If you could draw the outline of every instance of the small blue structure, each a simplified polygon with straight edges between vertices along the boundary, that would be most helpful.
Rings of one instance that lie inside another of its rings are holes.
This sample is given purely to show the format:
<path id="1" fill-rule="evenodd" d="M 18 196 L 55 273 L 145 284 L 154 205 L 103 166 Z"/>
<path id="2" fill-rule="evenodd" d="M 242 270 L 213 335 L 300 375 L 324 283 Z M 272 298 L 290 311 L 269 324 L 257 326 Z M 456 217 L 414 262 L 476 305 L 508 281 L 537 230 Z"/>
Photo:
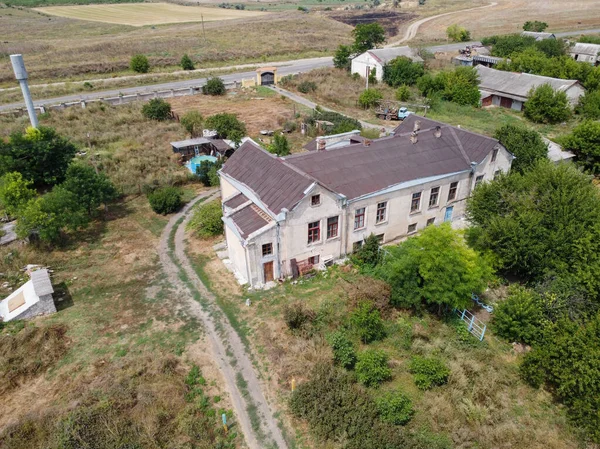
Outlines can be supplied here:
<path id="1" fill-rule="evenodd" d="M 201 155 L 199 156 L 195 156 L 192 158 L 185 164 L 187 168 L 192 172 L 190 173 L 196 174 L 196 168 L 200 165 L 202 161 L 206 161 L 215 162 L 217 161 L 217 158 L 213 156 L 207 155 Z"/>
<path id="2" fill-rule="evenodd" d="M 455 309 L 455 312 L 460 319 L 467 324 L 468 331 L 477 338 L 482 342 L 486 331 L 486 324 L 481 321 L 475 317 L 475 315 L 466 309 L 463 310 Z"/>

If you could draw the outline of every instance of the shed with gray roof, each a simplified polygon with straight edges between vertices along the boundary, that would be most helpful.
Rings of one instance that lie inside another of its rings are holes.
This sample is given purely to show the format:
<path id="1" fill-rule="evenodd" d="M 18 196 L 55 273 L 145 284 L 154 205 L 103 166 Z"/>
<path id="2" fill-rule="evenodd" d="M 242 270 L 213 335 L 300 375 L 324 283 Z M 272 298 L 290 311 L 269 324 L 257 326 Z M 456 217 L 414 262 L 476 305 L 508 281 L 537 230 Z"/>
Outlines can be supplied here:
<path id="1" fill-rule="evenodd" d="M 596 44 L 584 43 L 576 43 L 569 51 L 571 57 L 577 61 L 590 63 L 595 66 L 600 65 L 600 45 Z"/>
<path id="2" fill-rule="evenodd" d="M 535 39 L 537 41 L 539 41 L 547 39 L 556 39 L 556 36 L 552 33 L 545 32 L 541 32 L 523 31 L 521 34 L 522 37 L 531 37 Z"/>
<path id="3" fill-rule="evenodd" d="M 393 60 L 399 57 L 406 57 L 410 59 L 414 62 L 423 63 L 423 59 L 418 55 L 416 50 L 404 45 L 403 47 L 395 47 L 380 49 L 371 49 L 353 58 L 351 65 L 351 73 L 357 73 L 363 77 L 367 77 L 367 72 L 376 69 L 376 79 L 381 81 L 383 76 L 383 66 Z"/>

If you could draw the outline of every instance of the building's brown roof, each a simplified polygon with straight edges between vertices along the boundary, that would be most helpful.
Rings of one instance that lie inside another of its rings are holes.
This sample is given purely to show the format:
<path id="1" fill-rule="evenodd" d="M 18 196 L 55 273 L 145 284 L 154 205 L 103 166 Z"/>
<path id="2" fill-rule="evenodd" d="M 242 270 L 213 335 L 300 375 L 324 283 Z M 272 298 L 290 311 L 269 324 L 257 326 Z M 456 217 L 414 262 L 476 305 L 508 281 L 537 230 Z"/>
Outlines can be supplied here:
<path id="1" fill-rule="evenodd" d="M 249 199 L 244 195 L 240 193 L 237 194 L 223 203 L 223 205 L 229 208 L 234 209 L 249 201 Z"/>
<path id="2" fill-rule="evenodd" d="M 257 206 L 253 204 L 249 204 L 248 206 L 236 212 L 230 216 L 243 238 L 247 238 L 252 233 L 262 228 L 271 222 L 271 220 L 266 213 L 265 213 Z"/>
<path id="3" fill-rule="evenodd" d="M 307 176 L 300 173 L 280 159 L 263 150 L 251 141 L 247 141 L 239 147 L 233 155 L 227 160 L 222 169 L 223 173 L 230 176 L 253 191 L 272 213 L 279 214 L 283 208 L 290 210 L 304 197 L 304 192 L 314 181 Z"/>
<path id="4" fill-rule="evenodd" d="M 342 148 L 293 156 L 286 158 L 287 162 L 315 179 L 333 191 L 344 195 L 350 200 L 403 182 L 440 175 L 453 173 L 470 169 L 470 162 L 480 163 L 499 142 L 490 138 L 417 116 L 411 114 L 395 131 L 395 136 L 372 141 L 370 145 L 350 145 Z M 410 136 L 416 120 L 422 122 L 417 144 L 411 143 Z M 439 139 L 434 136 L 435 127 L 440 125 L 442 134 Z"/>

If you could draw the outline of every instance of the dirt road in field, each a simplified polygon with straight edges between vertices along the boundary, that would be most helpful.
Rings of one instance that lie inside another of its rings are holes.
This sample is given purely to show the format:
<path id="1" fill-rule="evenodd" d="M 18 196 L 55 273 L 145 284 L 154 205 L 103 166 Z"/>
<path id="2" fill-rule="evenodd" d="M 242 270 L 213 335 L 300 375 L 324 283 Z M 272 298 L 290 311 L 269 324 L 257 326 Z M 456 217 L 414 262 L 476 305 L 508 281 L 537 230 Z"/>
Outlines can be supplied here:
<path id="1" fill-rule="evenodd" d="M 230 395 L 239 428 L 243 434 L 249 449 L 265 449 L 270 448 L 287 449 L 288 447 L 274 417 L 274 412 L 263 393 L 263 386 L 257 375 L 249 355 L 242 341 L 218 306 L 216 297 L 209 291 L 199 278 L 185 252 L 185 226 L 191 217 L 191 208 L 202 199 L 208 201 L 219 197 L 219 191 L 212 190 L 198 196 L 184 207 L 182 211 L 171 218 L 162 234 L 158 250 L 161 264 L 176 293 L 183 298 L 189 313 L 201 320 L 204 325 L 210 344 L 213 358 L 219 367 L 227 390 Z"/>

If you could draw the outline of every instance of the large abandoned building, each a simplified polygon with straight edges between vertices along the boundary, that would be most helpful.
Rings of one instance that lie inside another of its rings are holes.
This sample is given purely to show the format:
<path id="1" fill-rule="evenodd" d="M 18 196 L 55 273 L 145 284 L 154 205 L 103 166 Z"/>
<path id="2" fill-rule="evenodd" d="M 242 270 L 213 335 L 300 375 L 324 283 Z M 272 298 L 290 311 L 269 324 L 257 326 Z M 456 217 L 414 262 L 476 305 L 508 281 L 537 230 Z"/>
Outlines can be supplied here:
<path id="1" fill-rule="evenodd" d="M 299 274 L 313 267 L 322 267 L 353 252 L 372 233 L 383 243 L 408 236 L 429 225 L 445 222 L 461 225 L 465 212 L 465 201 L 477 185 L 509 170 L 513 157 L 497 140 L 415 115 L 411 116 L 395 129 L 394 135 L 376 140 L 348 141 L 347 145 L 321 146 L 314 151 L 282 158 L 274 156 L 250 141 L 245 142 L 228 160 L 220 171 L 226 239 L 229 257 L 238 279 L 255 287 L 274 280 Z"/>

